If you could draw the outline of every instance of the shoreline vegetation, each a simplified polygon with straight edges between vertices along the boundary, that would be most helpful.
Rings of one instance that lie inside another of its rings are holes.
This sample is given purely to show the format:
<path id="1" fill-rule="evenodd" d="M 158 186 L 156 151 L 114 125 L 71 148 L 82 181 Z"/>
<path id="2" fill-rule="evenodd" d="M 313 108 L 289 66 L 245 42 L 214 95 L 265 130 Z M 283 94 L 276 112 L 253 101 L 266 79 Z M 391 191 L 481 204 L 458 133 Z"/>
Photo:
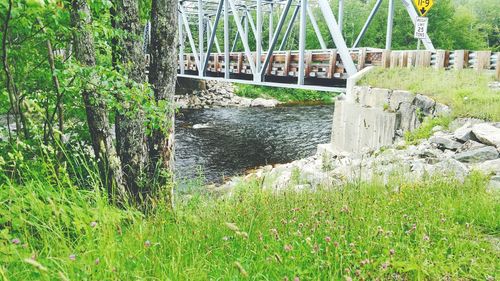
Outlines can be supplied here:
<path id="1" fill-rule="evenodd" d="M 58 183 L 51 181 L 50 169 L 25 169 L 26 177 L 32 179 L 21 185 L 6 181 L 0 190 L 1 209 L 0 256 L 0 275 L 7 280 L 128 280 L 144 278 L 169 278 L 173 280 L 203 280 L 220 278 L 253 279 L 270 278 L 276 280 L 320 280 L 382 279 L 393 278 L 404 280 L 427 279 L 434 280 L 444 278 L 494 280 L 498 275 L 498 238 L 500 227 L 500 209 L 498 193 L 488 193 L 485 187 L 487 180 L 479 174 L 470 175 L 464 183 L 448 178 L 431 178 L 415 183 L 406 183 L 404 179 L 393 179 L 387 184 L 376 182 L 356 182 L 338 189 L 325 189 L 273 192 L 261 189 L 260 183 L 255 181 L 236 187 L 231 197 L 215 197 L 199 192 L 177 198 L 175 214 L 169 210 L 165 202 L 154 200 L 150 209 L 140 210 L 134 207 L 114 207 L 100 190 L 98 179 L 94 177 L 96 184 L 85 188 L 73 185 L 68 177 Z"/>
<path id="2" fill-rule="evenodd" d="M 334 97 L 339 93 L 334 93 L 310 90 L 294 89 L 251 85 L 241 84 L 235 84 L 235 89 L 234 93 L 239 96 L 253 99 L 258 98 L 271 99 L 275 99 L 283 103 L 282 106 L 307 105 L 334 104 Z"/>

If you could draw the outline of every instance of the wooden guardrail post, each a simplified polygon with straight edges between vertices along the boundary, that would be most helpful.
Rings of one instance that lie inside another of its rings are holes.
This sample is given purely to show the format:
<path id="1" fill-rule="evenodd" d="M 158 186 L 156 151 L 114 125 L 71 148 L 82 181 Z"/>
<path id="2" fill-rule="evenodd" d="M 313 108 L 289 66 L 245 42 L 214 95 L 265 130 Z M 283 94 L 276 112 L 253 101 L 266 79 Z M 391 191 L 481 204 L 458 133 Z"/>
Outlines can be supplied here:
<path id="1" fill-rule="evenodd" d="M 399 67 L 405 67 L 407 66 L 408 58 L 408 52 L 406 51 L 402 51 L 400 52 L 399 63 Z"/>
<path id="2" fill-rule="evenodd" d="M 285 60 L 283 70 L 283 76 L 288 76 L 289 70 L 290 72 L 291 55 L 291 51 L 287 50 L 285 54 Z"/>
<path id="3" fill-rule="evenodd" d="M 431 63 L 431 55 L 432 55 L 430 51 L 423 50 L 421 51 L 417 51 L 416 55 L 416 59 L 415 66 L 418 67 L 429 67 Z"/>
<path id="4" fill-rule="evenodd" d="M 306 58 L 305 65 L 304 77 L 307 78 L 311 75 L 310 74 L 312 66 L 312 59 L 313 61 L 312 53 L 311 51 L 307 51 L 305 55 L 305 60 Z"/>
<path id="5" fill-rule="evenodd" d="M 490 68 L 490 63 L 491 51 L 479 51 L 475 52 L 476 55 L 474 68 L 479 71 Z"/>
<path id="6" fill-rule="evenodd" d="M 416 56 L 416 51 L 408 51 L 407 67 L 410 68 L 414 67 L 415 66 Z"/>
<path id="7" fill-rule="evenodd" d="M 335 49 L 330 51 L 329 65 L 328 69 L 327 76 L 328 79 L 332 79 L 334 76 L 336 65 L 337 54 L 337 50 Z"/>
<path id="8" fill-rule="evenodd" d="M 439 69 L 443 69 L 446 67 L 447 67 L 449 56 L 449 52 L 445 50 L 437 50 L 436 53 L 436 61 L 434 67 L 434 68 Z"/>
<path id="9" fill-rule="evenodd" d="M 500 81 L 500 52 L 497 52 L 496 55 L 496 67 L 495 67 L 496 69 L 495 74 L 496 72 L 495 76 L 497 81 Z"/>
<path id="10" fill-rule="evenodd" d="M 359 49 L 358 60 L 358 71 L 363 69 L 365 66 L 366 57 L 367 55 L 366 48 L 361 48 Z"/>
<path id="11" fill-rule="evenodd" d="M 393 52 L 395 51 L 391 52 L 390 61 L 390 68 L 396 68 L 399 64 L 399 56 L 400 52 Z"/>
<path id="12" fill-rule="evenodd" d="M 389 50 L 383 50 L 382 53 L 382 60 L 381 65 L 383 68 L 387 68 L 391 66 L 390 65 L 391 51 Z"/>
<path id="13" fill-rule="evenodd" d="M 466 68 L 468 67 L 469 53 L 467 50 L 455 50 L 454 53 L 454 63 L 453 65 L 454 69 L 458 69 L 457 70 Z"/>

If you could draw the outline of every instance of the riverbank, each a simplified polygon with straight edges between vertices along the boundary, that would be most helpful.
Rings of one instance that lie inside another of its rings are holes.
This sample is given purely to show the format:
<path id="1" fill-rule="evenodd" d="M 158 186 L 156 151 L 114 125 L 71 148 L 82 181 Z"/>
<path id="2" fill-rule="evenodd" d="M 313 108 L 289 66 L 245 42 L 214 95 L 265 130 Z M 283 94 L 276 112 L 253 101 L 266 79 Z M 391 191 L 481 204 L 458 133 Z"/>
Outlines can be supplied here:
<path id="1" fill-rule="evenodd" d="M 225 107 L 266 107 L 287 106 L 332 104 L 335 94 L 323 92 L 306 90 L 268 87 L 242 84 L 234 84 L 226 82 L 211 80 L 207 80 L 205 89 L 196 89 L 188 93 L 177 95 L 175 99 L 178 108 L 185 109 L 195 109 Z"/>
<path id="2" fill-rule="evenodd" d="M 180 280 L 238 279 L 303 280 L 412 280 L 421 279 L 434 280 L 449 279 L 494 280 L 498 274 L 497 262 L 499 245 L 498 232 L 500 225 L 498 197 L 486 191 L 487 180 L 474 173 L 461 182 L 443 176 L 423 181 L 376 183 L 353 183 L 341 189 L 324 189 L 278 192 L 261 189 L 260 181 L 254 180 L 236 187 L 232 197 L 222 198 L 196 194 L 177 198 L 175 213 L 171 212 L 161 200 L 154 200 L 146 215 L 132 206 L 114 207 L 101 192 L 98 184 L 85 190 L 73 186 L 70 179 L 63 179 L 57 183 L 50 182 L 50 172 L 44 169 L 24 170 L 26 184 L 20 186 L 10 182 L 0 188 L 1 215 L 0 256 L 0 276 L 8 280 L 134 280 L 146 278 Z"/>

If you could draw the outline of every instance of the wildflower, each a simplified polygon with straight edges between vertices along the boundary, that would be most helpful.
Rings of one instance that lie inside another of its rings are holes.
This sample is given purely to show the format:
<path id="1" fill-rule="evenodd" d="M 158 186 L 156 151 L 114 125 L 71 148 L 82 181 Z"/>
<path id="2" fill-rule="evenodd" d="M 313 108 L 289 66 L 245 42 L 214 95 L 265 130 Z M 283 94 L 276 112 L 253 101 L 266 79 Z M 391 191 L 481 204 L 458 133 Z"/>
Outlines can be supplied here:
<path id="1" fill-rule="evenodd" d="M 222 239 L 222 240 L 227 241 L 229 240 L 229 237 L 228 236 L 224 236 Z"/>
<path id="2" fill-rule="evenodd" d="M 244 277 L 248 277 L 248 273 L 246 271 L 240 263 L 236 261 L 235 263 L 234 263 L 237 268 L 242 276 Z"/>
<path id="3" fill-rule="evenodd" d="M 277 229 L 273 228 L 274 229 L 270 229 L 271 232 L 274 236 L 276 240 L 279 240 L 279 235 Z"/>
<path id="4" fill-rule="evenodd" d="M 446 218 L 441 218 L 441 222 L 443 223 L 446 222 Z"/>
<path id="5" fill-rule="evenodd" d="M 339 243 L 336 241 L 332 244 L 334 244 L 334 247 L 338 248 L 339 247 Z"/>
<path id="6" fill-rule="evenodd" d="M 352 248 L 356 247 L 355 246 L 355 243 L 352 242 L 348 245 Z"/>
<path id="7" fill-rule="evenodd" d="M 357 269 L 355 272 L 356 277 L 357 276 L 360 276 L 361 274 L 361 270 Z"/>
<path id="8" fill-rule="evenodd" d="M 331 242 L 331 237 L 330 236 L 326 236 L 325 239 L 326 242 L 329 243 Z"/>
<path id="9" fill-rule="evenodd" d="M 148 240 L 147 239 L 144 243 L 144 247 L 147 248 L 149 248 L 151 246 L 151 242 Z"/>
<path id="10" fill-rule="evenodd" d="M 430 239 L 430 237 L 426 235 L 424 235 L 423 240 L 425 241 L 429 241 Z"/>
<path id="11" fill-rule="evenodd" d="M 299 228 L 303 228 L 304 224 L 303 223 L 299 223 L 299 226 L 298 224 Z"/>
<path id="12" fill-rule="evenodd" d="M 263 236 L 262 232 L 259 231 L 258 239 L 261 241 L 263 241 Z"/>
<path id="13" fill-rule="evenodd" d="M 319 252 L 319 246 L 316 242 L 313 247 L 313 253 L 315 253 Z"/>
<path id="14" fill-rule="evenodd" d="M 97 226 L 97 222 L 93 221 L 90 223 L 90 227 L 93 228 L 95 228 Z"/>
<path id="15" fill-rule="evenodd" d="M 300 281 L 299 277 L 297 275 L 294 279 L 294 281 Z"/>
<path id="16" fill-rule="evenodd" d="M 19 242 L 21 242 L 19 238 L 15 238 L 11 240 L 11 243 L 17 245 L 21 243 Z"/>
<path id="17" fill-rule="evenodd" d="M 341 210 L 341 212 L 348 213 L 349 213 L 349 209 L 347 205 L 344 205 Z"/>
<path id="18" fill-rule="evenodd" d="M 98 257 L 95 261 L 95 265 L 98 265 L 100 263 L 100 259 Z"/>
<path id="19" fill-rule="evenodd" d="M 381 267 L 382 270 L 386 270 L 388 268 L 389 264 L 390 263 L 386 262 L 382 264 Z"/>
<path id="20" fill-rule="evenodd" d="M 225 223 L 228 228 L 234 231 L 239 231 L 238 225 L 237 227 L 234 223 L 229 223 L 227 222 Z"/>
<path id="21" fill-rule="evenodd" d="M 69 257 L 70 260 L 75 261 L 76 259 L 76 255 L 75 254 L 71 254 Z"/>
<path id="22" fill-rule="evenodd" d="M 284 250 L 287 252 L 291 251 L 293 248 L 291 245 L 287 244 L 284 246 Z"/>
<path id="23" fill-rule="evenodd" d="M 353 279 L 349 276 L 345 276 L 345 280 L 348 281 L 352 281 Z"/>
<path id="24" fill-rule="evenodd" d="M 395 250 L 394 249 L 390 249 L 389 252 L 391 256 L 395 254 Z"/>

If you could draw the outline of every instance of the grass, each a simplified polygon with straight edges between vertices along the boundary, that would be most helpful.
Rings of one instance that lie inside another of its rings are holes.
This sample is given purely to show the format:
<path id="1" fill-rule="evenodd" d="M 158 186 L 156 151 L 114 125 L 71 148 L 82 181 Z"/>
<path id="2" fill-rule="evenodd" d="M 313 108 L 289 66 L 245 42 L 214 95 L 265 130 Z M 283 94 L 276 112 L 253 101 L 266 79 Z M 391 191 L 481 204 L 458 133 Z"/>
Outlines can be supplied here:
<path id="1" fill-rule="evenodd" d="M 269 280 L 338 280 L 349 277 L 368 280 L 380 279 L 411 280 L 485 280 L 488 276 L 498 278 L 500 273 L 498 267 L 499 252 L 492 247 L 491 237 L 498 239 L 500 232 L 500 209 L 498 193 L 486 193 L 485 188 L 486 180 L 479 175 L 470 176 L 463 184 L 445 179 L 437 179 L 411 184 L 393 182 L 388 185 L 373 183 L 349 186 L 341 190 L 327 190 L 273 193 L 261 190 L 257 182 L 238 187 L 232 197 L 215 198 L 201 193 L 179 198 L 174 215 L 161 201 L 154 201 L 146 215 L 132 207 L 118 208 L 110 205 L 98 188 L 81 189 L 71 185 L 68 181 L 50 182 L 48 177 L 34 173 L 26 176 L 23 184 L 15 184 L 6 179 L 0 189 L 0 279 L 7 280 L 236 280 L 240 279 Z"/>
<path id="2" fill-rule="evenodd" d="M 317 103 L 328 104 L 333 103 L 333 99 L 336 93 L 324 92 L 318 91 L 297 89 L 283 88 L 260 86 L 251 85 L 243 84 L 235 84 L 235 94 L 239 96 L 251 98 L 272 98 L 285 103 L 298 103 L 296 104 L 305 103 Z"/>
<path id="3" fill-rule="evenodd" d="M 444 127 L 442 128 L 447 129 L 452 120 L 450 116 L 440 116 L 442 117 L 429 118 L 425 118 L 420 126 L 411 132 L 407 131 L 404 136 L 406 142 L 410 144 L 417 144 L 421 140 L 430 138 L 434 132 L 432 131 L 434 127 L 439 126 Z"/>
<path id="4" fill-rule="evenodd" d="M 471 117 L 484 119 L 494 121 L 500 121 L 500 91 L 494 91 L 488 87 L 488 83 L 494 81 L 493 75 L 479 73 L 473 70 L 447 71 L 428 68 L 418 68 L 410 69 L 406 68 L 386 69 L 379 68 L 367 74 L 360 82 L 360 84 L 376 87 L 395 89 L 408 90 L 414 93 L 419 93 L 427 95 L 433 98 L 437 101 L 451 106 L 454 117 Z"/>

